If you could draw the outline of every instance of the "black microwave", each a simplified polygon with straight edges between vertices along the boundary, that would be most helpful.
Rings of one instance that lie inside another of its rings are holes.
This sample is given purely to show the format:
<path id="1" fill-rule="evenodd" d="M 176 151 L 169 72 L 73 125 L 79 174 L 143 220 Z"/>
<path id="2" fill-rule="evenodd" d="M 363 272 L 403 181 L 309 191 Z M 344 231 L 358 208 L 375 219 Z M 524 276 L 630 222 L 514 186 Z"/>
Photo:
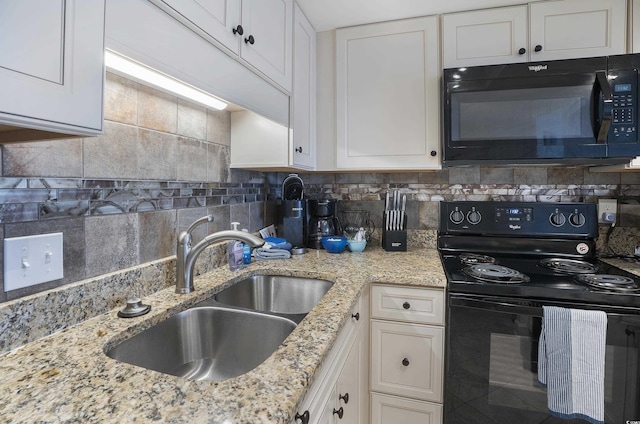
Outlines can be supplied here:
<path id="1" fill-rule="evenodd" d="M 640 53 L 615 56 L 514 64 L 445 69 L 443 76 L 444 127 L 443 134 L 443 162 L 445 166 L 484 164 L 612 164 L 628 162 L 632 158 L 640 155 L 640 143 L 638 132 Z"/>

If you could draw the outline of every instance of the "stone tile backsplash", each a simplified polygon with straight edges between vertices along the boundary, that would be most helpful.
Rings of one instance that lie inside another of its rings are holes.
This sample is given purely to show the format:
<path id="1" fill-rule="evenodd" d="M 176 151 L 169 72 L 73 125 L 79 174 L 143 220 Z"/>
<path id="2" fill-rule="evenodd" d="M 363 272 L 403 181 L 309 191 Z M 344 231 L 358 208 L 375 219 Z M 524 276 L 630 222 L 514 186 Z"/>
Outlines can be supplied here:
<path id="1" fill-rule="evenodd" d="M 229 170 L 230 132 L 230 112 L 210 110 L 107 72 L 105 95 L 105 118 L 104 133 L 98 137 L 65 139 L 1 145 L 2 172 L 0 179 L 0 232 L 5 238 L 62 231 L 64 243 L 64 279 L 10 292 L 3 291 L 3 275 L 0 273 L 0 302 L 15 299 L 66 284 L 88 279 L 174 255 L 176 235 L 201 216 L 212 213 L 216 220 L 195 232 L 196 241 L 210 232 L 228 228 L 231 219 L 238 220 L 253 232 L 263 227 L 266 195 L 263 173 Z M 0 260 L 4 256 L 0 244 Z"/>
<path id="2" fill-rule="evenodd" d="M 281 198 L 281 184 L 287 173 L 263 173 L 230 169 L 231 120 L 229 111 L 212 111 L 109 73 L 106 78 L 104 135 L 90 138 L 76 138 L 2 145 L 0 152 L 0 235 L 4 238 L 55 232 L 63 232 L 65 258 L 64 279 L 6 293 L 0 273 L 0 303 L 79 281 L 91 281 L 114 272 L 133 269 L 174 255 L 176 234 L 202 215 L 214 214 L 214 221 L 194 231 L 196 242 L 210 232 L 227 229 L 231 221 L 239 221 L 242 227 L 254 231 L 277 221 L 276 199 Z M 599 249 L 628 254 L 635 244 L 640 244 L 640 173 L 591 173 L 587 167 L 473 167 L 448 168 L 437 172 L 359 173 L 301 173 L 307 198 L 334 198 L 339 200 L 338 210 L 368 210 L 376 227 L 380 229 L 385 192 L 396 189 L 408 197 L 410 245 L 435 246 L 439 204 L 443 200 L 498 200 L 595 202 L 599 197 L 618 198 L 620 203 L 618 226 L 610 233 L 608 246 L 600 236 Z M 212 265 L 224 264 L 224 249 L 216 248 L 208 257 Z M 3 257 L 0 244 L 0 264 Z"/>
<path id="3" fill-rule="evenodd" d="M 640 245 L 640 173 L 592 173 L 588 167 L 483 167 L 472 167 L 446 168 L 438 172 L 370 173 L 299 173 L 305 185 L 305 196 L 309 198 L 332 198 L 338 200 L 338 210 L 367 210 L 376 228 L 381 228 L 385 193 L 390 190 L 398 190 L 407 197 L 408 228 L 416 232 L 415 243 L 422 243 L 422 234 L 430 234 L 438 228 L 439 218 L 439 201 L 446 200 L 560 202 L 597 202 L 598 197 L 619 199 L 619 217 L 617 225 L 610 234 L 608 247 L 618 254 L 632 254 L 634 245 Z M 267 175 L 270 186 L 268 199 L 273 200 L 281 197 L 281 184 L 287 173 L 272 173 Z M 607 227 L 602 227 L 599 243 L 601 250 L 607 250 L 604 241 Z M 379 245 L 379 237 L 373 238 Z"/>

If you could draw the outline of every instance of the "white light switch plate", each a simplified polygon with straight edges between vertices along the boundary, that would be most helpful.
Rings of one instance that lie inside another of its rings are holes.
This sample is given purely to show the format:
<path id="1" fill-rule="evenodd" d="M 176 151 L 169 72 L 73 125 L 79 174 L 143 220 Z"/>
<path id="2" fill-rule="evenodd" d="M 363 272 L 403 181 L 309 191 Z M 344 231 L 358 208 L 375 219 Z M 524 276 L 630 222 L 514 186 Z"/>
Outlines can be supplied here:
<path id="1" fill-rule="evenodd" d="M 58 233 L 37 235 L 4 239 L 4 288 L 5 292 L 63 278 L 63 233 Z"/>

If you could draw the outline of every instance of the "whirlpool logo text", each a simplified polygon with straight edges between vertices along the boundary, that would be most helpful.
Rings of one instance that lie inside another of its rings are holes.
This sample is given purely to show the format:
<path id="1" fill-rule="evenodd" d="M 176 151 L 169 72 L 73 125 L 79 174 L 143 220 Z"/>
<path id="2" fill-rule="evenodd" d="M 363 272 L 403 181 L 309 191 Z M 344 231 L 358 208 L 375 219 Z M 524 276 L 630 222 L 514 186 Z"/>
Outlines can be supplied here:
<path id="1" fill-rule="evenodd" d="M 547 70 L 548 69 L 548 65 L 531 65 L 527 68 L 531 71 L 538 72 L 543 70 Z"/>

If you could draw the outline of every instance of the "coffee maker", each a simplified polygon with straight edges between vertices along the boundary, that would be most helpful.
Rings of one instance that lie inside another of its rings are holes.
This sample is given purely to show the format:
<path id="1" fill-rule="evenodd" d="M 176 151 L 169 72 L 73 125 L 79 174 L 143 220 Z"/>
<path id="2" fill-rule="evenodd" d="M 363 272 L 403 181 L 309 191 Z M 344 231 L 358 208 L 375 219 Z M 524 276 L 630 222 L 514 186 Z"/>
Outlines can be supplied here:
<path id="1" fill-rule="evenodd" d="M 322 249 L 321 237 L 335 235 L 342 235 L 342 228 L 340 222 L 337 217 L 337 202 L 333 199 L 323 199 L 321 200 L 307 199 L 307 209 L 309 214 L 308 233 L 308 239 L 307 246 L 314 249 Z"/>
<path id="2" fill-rule="evenodd" d="M 278 236 L 285 239 L 294 247 L 304 247 L 307 242 L 307 220 L 306 203 L 304 199 L 304 188 L 302 180 L 297 174 L 289 174 L 283 182 L 282 189 L 282 199 L 278 205 Z"/>

